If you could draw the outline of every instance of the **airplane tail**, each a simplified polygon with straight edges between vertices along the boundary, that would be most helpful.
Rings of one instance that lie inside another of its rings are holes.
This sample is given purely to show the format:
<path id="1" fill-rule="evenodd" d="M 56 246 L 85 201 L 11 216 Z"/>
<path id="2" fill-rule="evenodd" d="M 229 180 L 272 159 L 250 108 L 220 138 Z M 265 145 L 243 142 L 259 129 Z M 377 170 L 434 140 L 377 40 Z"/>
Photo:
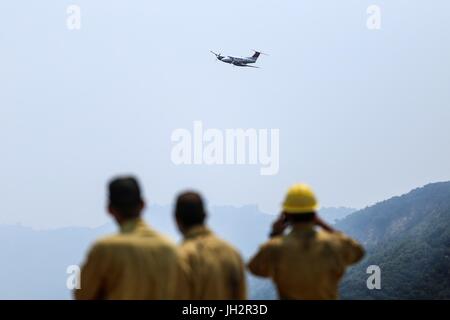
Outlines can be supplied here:
<path id="1" fill-rule="evenodd" d="M 261 53 L 262 52 L 255 51 L 254 55 L 251 57 L 254 58 L 256 60 L 257 60 Z"/>

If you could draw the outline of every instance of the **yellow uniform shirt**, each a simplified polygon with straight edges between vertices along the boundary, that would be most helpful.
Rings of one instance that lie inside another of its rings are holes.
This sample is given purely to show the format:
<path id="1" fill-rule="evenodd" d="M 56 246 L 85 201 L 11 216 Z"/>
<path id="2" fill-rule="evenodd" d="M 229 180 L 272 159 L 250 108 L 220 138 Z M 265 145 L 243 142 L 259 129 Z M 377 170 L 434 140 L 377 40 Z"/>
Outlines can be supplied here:
<path id="1" fill-rule="evenodd" d="M 315 229 L 313 224 L 295 225 L 289 234 L 282 236 L 274 237 L 262 246 L 257 254 L 253 257 L 248 266 L 251 272 L 257 276 L 270 277 L 276 285 L 281 299 L 337 299 L 339 282 L 345 271 L 347 266 L 360 260 L 364 254 L 363 248 L 354 240 L 339 232 L 332 233 Z"/>
<path id="2" fill-rule="evenodd" d="M 74 291 L 75 299 L 184 299 L 188 293 L 187 280 L 187 268 L 181 259 L 175 244 L 148 227 L 142 219 L 134 219 L 122 225 L 120 234 L 110 236 L 96 242 L 91 249 L 81 272 L 81 289 Z"/>
<path id="3" fill-rule="evenodd" d="M 189 266 L 190 274 L 191 294 L 190 298 L 197 300 L 217 300 L 246 299 L 246 292 L 245 267 L 242 259 L 240 255 L 231 245 L 215 236 L 211 231 L 204 226 L 197 226 L 192 228 L 185 234 L 185 238 L 180 247 L 181 254 Z"/>

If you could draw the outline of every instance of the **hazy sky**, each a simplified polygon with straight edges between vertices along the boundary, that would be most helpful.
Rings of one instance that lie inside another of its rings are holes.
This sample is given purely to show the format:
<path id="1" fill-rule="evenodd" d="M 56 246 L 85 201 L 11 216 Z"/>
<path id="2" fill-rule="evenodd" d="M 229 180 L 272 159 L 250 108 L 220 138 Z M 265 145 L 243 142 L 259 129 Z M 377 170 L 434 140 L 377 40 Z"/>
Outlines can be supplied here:
<path id="1" fill-rule="evenodd" d="M 363 207 L 430 182 L 450 180 L 450 19 L 450 1 L 394 1 L 321 0 L 307 1 L 114 1 L 108 0 L 84 1 L 15 1 L 0 2 L 0 223 L 18 223 L 39 227 L 97 225 L 107 221 L 104 214 L 105 184 L 112 175 L 131 172 L 139 175 L 150 203 L 170 204 L 177 192 L 187 187 L 202 190 L 210 204 L 258 204 L 263 211 L 275 213 L 288 186 L 295 181 L 306 181 L 314 187 L 323 206 Z M 259 176 L 259 166 L 175 166 L 171 161 L 171 133 L 178 128 L 192 129 L 194 120 L 201 120 L 206 128 L 280 129 L 280 172 L 274 176 Z M 260 58 L 261 69 L 238 68 L 215 61 L 209 50 L 232 55 L 250 55 L 253 48 L 271 54 Z M 81 6 L 81 31 L 69 31 L 66 26 L 66 9 L 71 3 Z M 381 30 L 371 31 L 366 28 L 366 8 L 373 3 L 382 9 Z"/>

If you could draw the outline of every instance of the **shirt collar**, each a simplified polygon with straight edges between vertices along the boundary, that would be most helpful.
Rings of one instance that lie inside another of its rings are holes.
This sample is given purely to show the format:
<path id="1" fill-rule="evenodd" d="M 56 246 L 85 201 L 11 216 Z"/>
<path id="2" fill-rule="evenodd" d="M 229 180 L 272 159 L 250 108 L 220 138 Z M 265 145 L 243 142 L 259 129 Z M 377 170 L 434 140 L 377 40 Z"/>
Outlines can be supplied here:
<path id="1" fill-rule="evenodd" d="M 137 217 L 139 218 L 135 218 L 129 219 L 120 225 L 120 232 L 123 233 L 131 233 L 137 229 L 145 225 L 145 223 L 141 217 Z"/>
<path id="2" fill-rule="evenodd" d="M 208 235 L 212 233 L 210 229 L 204 225 L 197 225 L 199 226 L 194 226 L 189 229 L 184 233 L 184 237 L 185 239 L 189 239 L 196 238 L 196 237 Z"/>
<path id="3" fill-rule="evenodd" d="M 315 232 L 315 223 L 313 222 L 310 222 L 306 223 L 300 223 L 293 225 L 291 230 L 291 234 L 299 234 L 304 233 Z"/>

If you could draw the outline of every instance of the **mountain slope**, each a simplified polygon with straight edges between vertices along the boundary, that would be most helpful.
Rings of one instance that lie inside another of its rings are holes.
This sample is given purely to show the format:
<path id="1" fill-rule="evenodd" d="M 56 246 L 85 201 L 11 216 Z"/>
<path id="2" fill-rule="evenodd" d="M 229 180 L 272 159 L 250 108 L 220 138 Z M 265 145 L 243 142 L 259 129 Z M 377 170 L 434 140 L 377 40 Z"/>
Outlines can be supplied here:
<path id="1" fill-rule="evenodd" d="M 341 294 L 343 298 L 366 299 L 450 299 L 450 181 L 430 184 L 414 190 L 400 197 L 395 197 L 354 213 L 337 223 L 337 228 L 356 238 L 364 244 L 367 250 L 366 259 L 348 272 L 341 286 Z M 366 284 L 367 277 L 366 268 L 370 265 L 378 265 L 381 269 L 381 290 L 368 290 Z"/>
<path id="2" fill-rule="evenodd" d="M 325 207 L 320 209 L 320 215 L 327 223 L 334 224 L 343 219 L 352 213 L 353 213 L 358 210 L 357 209 L 345 207 Z"/>

